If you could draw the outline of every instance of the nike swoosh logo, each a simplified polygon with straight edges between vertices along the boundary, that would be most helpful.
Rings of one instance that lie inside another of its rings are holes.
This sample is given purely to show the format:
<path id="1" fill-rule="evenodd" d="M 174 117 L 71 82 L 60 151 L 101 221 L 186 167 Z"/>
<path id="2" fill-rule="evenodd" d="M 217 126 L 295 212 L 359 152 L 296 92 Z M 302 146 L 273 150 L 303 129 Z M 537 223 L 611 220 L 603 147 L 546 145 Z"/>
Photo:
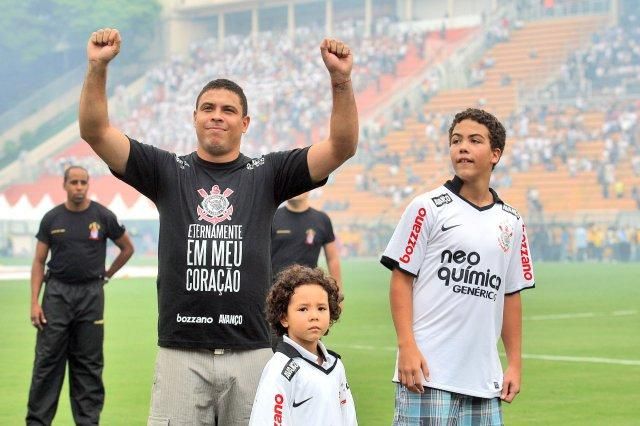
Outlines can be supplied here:
<path id="1" fill-rule="evenodd" d="M 462 225 L 463 224 L 459 224 L 447 227 L 443 224 L 441 228 L 442 231 L 445 232 L 451 229 Z"/>
<path id="2" fill-rule="evenodd" d="M 298 407 L 313 398 L 314 397 L 310 397 L 300 402 L 293 402 L 293 406 L 294 408 Z"/>

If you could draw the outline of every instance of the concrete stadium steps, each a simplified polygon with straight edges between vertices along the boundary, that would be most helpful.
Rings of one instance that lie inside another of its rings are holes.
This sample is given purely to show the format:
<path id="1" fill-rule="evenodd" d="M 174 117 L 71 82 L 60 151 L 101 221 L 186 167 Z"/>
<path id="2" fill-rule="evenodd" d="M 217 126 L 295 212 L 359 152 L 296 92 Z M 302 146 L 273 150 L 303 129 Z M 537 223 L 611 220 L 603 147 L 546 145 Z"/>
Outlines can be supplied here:
<path id="1" fill-rule="evenodd" d="M 426 112 L 450 112 L 473 106 L 482 106 L 502 118 L 506 117 L 516 109 L 518 98 L 517 88 L 525 89 L 542 83 L 548 79 L 551 74 L 557 72 L 569 53 L 584 43 L 592 32 L 604 24 L 606 17 L 599 16 L 574 17 L 527 23 L 524 28 L 513 31 L 508 42 L 500 43 L 489 49 L 485 56 L 495 59 L 495 65 L 485 71 L 485 82 L 479 86 L 467 89 L 442 91 L 432 98 L 424 107 Z M 499 83 L 504 75 L 510 75 L 511 85 L 503 86 Z M 537 52 L 535 59 L 530 56 L 532 51 Z"/>
<path id="2" fill-rule="evenodd" d="M 577 144 L 575 149 L 576 157 L 580 158 L 584 157 L 593 160 L 602 160 L 605 143 L 600 140 L 593 140 L 591 141 L 587 141 Z"/>
<path id="3" fill-rule="evenodd" d="M 584 116 L 584 126 L 590 131 L 601 131 L 603 125 L 605 121 L 605 114 L 600 111 L 592 111 L 590 112 L 585 112 L 581 114 Z M 572 112 L 577 112 L 576 110 Z M 571 112 L 568 113 L 571 114 Z"/>
<path id="4" fill-rule="evenodd" d="M 425 71 L 428 66 L 443 60 L 455 51 L 459 46 L 459 42 L 478 29 L 476 27 L 451 30 L 447 30 L 446 39 L 441 39 L 438 31 L 430 33 L 426 38 L 425 52 L 419 52 L 413 44 L 409 45 L 405 58 L 396 65 L 396 75 L 386 74 L 382 76 L 378 85 L 372 84 L 363 91 L 355 95 L 360 115 L 364 114 L 380 103 L 388 99 L 392 93 L 403 85 L 403 79 L 417 76 Z"/>
<path id="5" fill-rule="evenodd" d="M 396 74 L 397 78 L 402 78 L 414 74 L 416 70 L 424 68 L 427 64 L 427 61 L 425 59 L 421 59 L 420 54 L 415 46 L 411 45 L 408 50 L 405 59 L 397 65 L 396 70 Z"/>
<path id="6" fill-rule="evenodd" d="M 386 145 L 386 152 L 400 155 L 401 163 L 397 175 L 391 176 L 389 164 L 377 164 L 368 171 L 369 176 L 375 178 L 378 186 L 387 187 L 394 185 L 400 189 L 407 185 L 406 166 L 410 165 L 414 173 L 422 179 L 421 183 L 413 186 L 415 191 L 397 207 L 390 202 L 390 196 L 385 197 L 377 196 L 371 190 L 365 198 L 360 192 L 356 199 L 352 197 L 356 182 L 355 175 L 365 172 L 362 164 L 351 164 L 341 169 L 333 184 L 326 187 L 322 200 L 361 200 L 362 204 L 357 213 L 351 208 L 345 212 L 335 212 L 338 221 L 351 221 L 364 218 L 375 218 L 385 220 L 399 213 L 413 196 L 436 187 L 451 177 L 451 168 L 447 150 L 442 148 L 439 154 L 434 151 L 436 146 L 446 145 L 446 140 L 426 142 L 425 125 L 412 118 L 407 119 L 403 128 L 389 133 L 383 141 Z M 580 172 L 574 177 L 569 176 L 566 166 L 555 160 L 557 171 L 548 171 L 541 165 L 534 165 L 528 172 L 512 173 L 513 182 L 512 187 L 499 189 L 500 196 L 524 214 L 528 214 L 526 196 L 529 187 L 538 188 L 545 212 L 570 219 L 571 212 L 585 212 L 598 211 L 611 215 L 618 211 L 633 211 L 636 207 L 630 196 L 630 190 L 635 185 L 640 186 L 640 178 L 634 175 L 628 158 L 622 158 L 616 169 L 616 177 L 624 183 L 626 196 L 622 199 L 614 198 L 613 185 L 610 189 L 610 197 L 606 199 L 602 196 L 602 190 L 597 181 L 596 172 Z M 604 147 L 603 140 L 578 141 L 574 154 L 578 158 L 601 159 Z M 604 115 L 601 111 L 581 112 L 584 127 L 589 131 L 600 131 L 604 122 Z M 428 152 L 424 161 L 420 162 L 408 154 L 413 140 L 418 145 L 427 144 Z M 557 119 L 567 124 L 578 110 L 569 109 L 565 115 L 549 114 L 546 121 L 547 126 L 551 129 Z M 520 142 L 511 138 L 507 142 L 509 148 Z"/>
<path id="7" fill-rule="evenodd" d="M 470 88 L 441 91 L 428 102 L 424 106 L 425 113 L 437 112 L 444 113 L 456 112 L 469 107 L 481 107 L 503 118 L 508 116 L 516 109 L 517 99 L 517 94 L 516 85 L 512 85 L 504 87 L 486 88 L 481 86 Z"/>
<path id="8" fill-rule="evenodd" d="M 484 100 L 487 109 L 504 118 L 514 112 L 517 100 L 516 82 L 526 85 L 540 84 L 557 71 L 570 52 L 584 43 L 591 33 L 603 25 L 608 17 L 589 16 L 530 23 L 522 29 L 513 33 L 510 42 L 496 45 L 487 55 L 496 59 L 496 66 L 487 71 L 485 84 L 478 87 L 440 92 L 424 105 L 425 112 L 445 113 L 457 111 L 466 106 L 477 106 L 480 99 Z M 343 168 L 334 185 L 325 189 L 322 200 L 349 199 L 351 204 L 350 210 L 330 213 L 337 222 L 347 223 L 366 218 L 395 221 L 404 207 L 415 195 L 435 187 L 451 177 L 448 151 L 442 150 L 438 156 L 435 149 L 447 141 L 427 141 L 424 124 L 412 118 L 406 120 L 402 129 L 390 132 L 383 140 L 387 153 L 400 155 L 401 165 L 397 175 L 391 177 L 389 165 L 381 164 L 375 166 L 368 172 L 380 186 L 406 186 L 406 166 L 411 165 L 413 172 L 422 178 L 421 184 L 415 186 L 415 192 L 395 207 L 389 197 L 382 197 L 369 192 L 352 192 L 355 185 L 355 174 L 363 172 L 363 167 L 351 165 Z M 527 190 L 531 187 L 538 188 L 545 212 L 571 220 L 575 214 L 582 212 L 611 216 L 620 211 L 632 211 L 637 208 L 629 195 L 633 185 L 640 186 L 640 178 L 633 174 L 629 160 L 625 157 L 616 168 L 616 177 L 625 184 L 625 198 L 616 199 L 611 187 L 609 198 L 604 198 L 595 171 L 578 173 L 575 177 L 570 176 L 564 165 L 556 160 L 557 171 L 547 171 L 540 165 L 535 165 L 528 172 L 512 173 L 513 186 L 499 189 L 499 194 L 522 213 L 527 214 Z M 602 139 L 577 142 L 574 155 L 578 158 L 601 159 L 604 147 Z M 589 133 L 600 132 L 606 116 L 600 111 L 580 112 L 583 126 Z M 570 107 L 561 117 L 551 113 L 547 116 L 546 125 L 553 130 L 555 122 L 569 123 L 579 111 Z M 407 154 L 413 141 L 419 145 L 427 145 L 428 152 L 425 160 L 419 163 Z M 511 74 L 512 85 L 504 87 L 499 84 L 503 73 Z M 532 49 L 537 53 L 535 58 L 529 57 Z M 507 142 L 511 148 L 516 142 L 511 140 Z M 562 133 L 569 129 L 563 125 Z M 354 187 L 347 187 L 350 181 Z M 352 208 L 358 202 L 359 208 Z"/>
<path id="9" fill-rule="evenodd" d="M 629 163 L 622 163 L 617 170 L 617 176 L 625 185 L 625 197 L 621 199 L 615 198 L 613 184 L 609 190 L 609 198 L 603 197 L 601 188 L 597 181 L 597 175 L 595 171 L 579 173 L 572 177 L 566 170 L 550 171 L 545 170 L 541 165 L 536 165 L 526 172 L 513 174 L 513 183 L 511 187 L 500 190 L 500 195 L 508 202 L 522 212 L 527 213 L 526 193 L 529 188 L 538 188 L 544 212 L 559 213 L 570 211 L 603 210 L 610 210 L 624 211 L 635 210 L 635 204 L 629 195 L 631 187 L 635 185 L 640 185 L 640 177 L 634 176 Z"/>
<path id="10" fill-rule="evenodd" d="M 382 75 L 378 84 L 371 84 L 363 91 L 356 95 L 357 104 L 361 113 L 370 109 L 386 99 L 401 85 L 404 78 L 413 77 L 424 71 L 431 63 L 433 59 L 429 57 L 429 53 L 425 52 L 422 58 L 415 45 L 410 45 L 407 51 L 405 58 L 397 64 L 395 75 L 387 74 Z M 443 42 L 443 49 L 437 53 L 445 56 L 450 54 L 455 45 L 451 43 L 449 38 Z M 451 41 L 457 41 L 459 37 L 465 36 L 475 29 L 466 29 L 457 32 L 451 37 Z"/>
<path id="11" fill-rule="evenodd" d="M 619 211 L 632 211 L 637 208 L 630 196 L 632 186 L 640 186 L 640 177 L 634 175 L 629 160 L 625 159 L 616 167 L 616 177 L 624 183 L 625 191 L 624 199 L 615 198 L 613 185 L 609 188 L 610 198 L 604 198 L 595 172 L 581 172 L 572 178 L 564 166 L 558 164 L 558 171 L 548 171 L 541 165 L 535 165 L 526 172 L 512 173 L 513 183 L 510 188 L 500 188 L 498 192 L 502 198 L 515 207 L 523 214 L 528 214 L 526 196 L 529 188 L 538 188 L 544 211 L 558 217 L 567 216 L 568 221 L 575 212 L 600 212 L 611 215 Z M 397 175 L 393 176 L 389 173 L 389 165 L 383 164 L 376 165 L 367 172 L 375 178 L 379 187 L 394 185 L 400 188 L 406 186 L 406 166 L 411 165 L 414 173 L 422 178 L 422 182 L 414 186 L 414 192 L 397 205 L 393 205 L 391 196 L 382 196 L 374 194 L 373 189 L 367 192 L 355 191 L 355 175 L 364 171 L 363 165 L 352 165 L 343 169 L 332 184 L 325 187 L 321 198 L 313 201 L 320 209 L 325 201 L 350 200 L 349 210 L 329 213 L 338 224 L 368 219 L 385 220 L 395 220 L 410 200 L 416 195 L 431 189 L 443 183 L 451 177 L 449 159 L 446 154 L 439 157 L 429 154 L 424 162 L 418 162 L 412 157 L 402 157 L 402 164 Z M 577 144 L 580 148 L 597 142 L 584 142 Z"/>
<path id="12" fill-rule="evenodd" d="M 503 74 L 508 74 L 514 82 L 524 83 L 528 86 L 539 83 L 545 80 L 548 74 L 558 68 L 564 61 L 567 55 L 587 41 L 591 33 L 598 29 L 607 19 L 601 15 L 566 18 L 528 23 L 521 29 L 513 32 L 509 42 L 498 44 L 488 52 L 487 56 L 492 57 L 496 62 L 495 66 L 486 72 L 486 82 L 499 81 Z M 531 56 L 535 51 L 535 57 Z"/>

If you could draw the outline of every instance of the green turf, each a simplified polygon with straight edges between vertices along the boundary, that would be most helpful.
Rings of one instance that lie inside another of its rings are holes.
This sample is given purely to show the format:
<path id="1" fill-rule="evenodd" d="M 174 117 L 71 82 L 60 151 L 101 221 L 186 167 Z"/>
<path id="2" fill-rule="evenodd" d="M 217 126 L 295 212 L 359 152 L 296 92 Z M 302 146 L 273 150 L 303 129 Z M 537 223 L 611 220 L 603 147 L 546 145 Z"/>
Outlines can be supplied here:
<path id="1" fill-rule="evenodd" d="M 507 425 L 573 425 L 596 424 L 627 425 L 638 424 L 638 385 L 640 381 L 640 289 L 640 265 L 613 265 L 541 264 L 536 268 L 538 288 L 523 293 L 524 311 L 524 350 L 525 354 L 634 360 L 636 365 L 629 365 L 525 359 L 522 392 L 513 405 L 505 406 L 505 420 Z M 395 354 L 393 348 L 395 340 L 388 307 L 387 295 L 389 274 L 374 261 L 354 261 L 343 265 L 346 290 L 345 313 L 326 339 L 328 346 L 342 354 L 356 403 L 360 425 L 389 425 L 393 409 L 393 387 L 390 382 Z M 106 366 L 104 375 L 107 394 L 101 425 L 141 425 L 146 423 L 155 351 L 156 299 L 153 279 L 116 280 L 107 286 L 106 333 L 105 350 Z M 0 425 L 23 425 L 32 363 L 35 334 L 28 321 L 29 297 L 28 282 L 0 282 L 0 329 L 3 340 L 0 350 Z M 66 384 L 54 425 L 72 425 Z M 592 316 L 554 319 L 540 316 L 586 313 Z"/>

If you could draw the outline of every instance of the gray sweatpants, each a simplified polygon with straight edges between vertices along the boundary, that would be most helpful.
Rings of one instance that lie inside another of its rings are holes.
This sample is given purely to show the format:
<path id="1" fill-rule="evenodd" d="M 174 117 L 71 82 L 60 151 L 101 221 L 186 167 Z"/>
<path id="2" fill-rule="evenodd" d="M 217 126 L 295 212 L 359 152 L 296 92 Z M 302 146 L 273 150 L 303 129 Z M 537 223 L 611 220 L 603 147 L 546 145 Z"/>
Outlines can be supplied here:
<path id="1" fill-rule="evenodd" d="M 252 407 L 262 370 L 273 354 L 270 348 L 251 350 L 215 350 L 160 348 L 157 355 L 148 426 L 169 425 L 216 425 L 223 426 L 248 425 Z"/>

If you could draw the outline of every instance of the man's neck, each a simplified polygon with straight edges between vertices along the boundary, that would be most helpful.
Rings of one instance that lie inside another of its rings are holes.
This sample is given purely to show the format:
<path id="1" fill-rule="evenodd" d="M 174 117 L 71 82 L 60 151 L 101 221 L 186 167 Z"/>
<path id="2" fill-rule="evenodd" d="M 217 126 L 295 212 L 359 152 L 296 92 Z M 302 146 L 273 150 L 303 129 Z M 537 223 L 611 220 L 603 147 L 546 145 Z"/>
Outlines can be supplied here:
<path id="1" fill-rule="evenodd" d="M 78 204 L 72 202 L 68 200 L 65 201 L 65 206 L 67 210 L 75 212 L 78 212 L 86 210 L 89 206 L 92 200 L 88 199 L 84 199 L 82 203 Z"/>
<path id="2" fill-rule="evenodd" d="M 217 155 L 213 155 L 200 147 L 196 151 L 197 155 L 200 159 L 210 163 L 218 163 L 222 164 L 226 163 L 230 163 L 238 159 L 240 155 L 240 151 L 233 151 L 228 153 Z"/>

